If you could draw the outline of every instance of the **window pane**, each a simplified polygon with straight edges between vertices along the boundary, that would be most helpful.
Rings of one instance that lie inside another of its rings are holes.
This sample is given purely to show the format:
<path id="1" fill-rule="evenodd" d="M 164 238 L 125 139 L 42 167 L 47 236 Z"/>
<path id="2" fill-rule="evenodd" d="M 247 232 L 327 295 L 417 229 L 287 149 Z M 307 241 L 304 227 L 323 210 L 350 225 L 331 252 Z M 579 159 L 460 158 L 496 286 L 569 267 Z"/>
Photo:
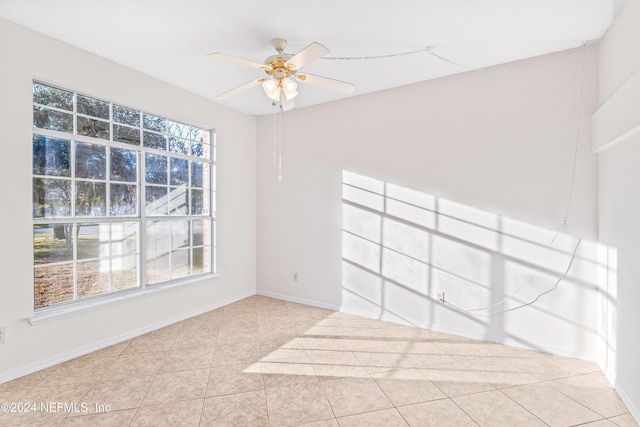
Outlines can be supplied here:
<path id="1" fill-rule="evenodd" d="M 191 134 L 190 138 L 195 141 L 199 142 L 203 142 L 203 136 L 205 132 L 203 129 L 192 127 L 191 130 Z"/>
<path id="2" fill-rule="evenodd" d="M 116 181 L 137 182 L 137 153 L 134 151 L 117 148 L 111 148 L 111 174 L 110 179 Z"/>
<path id="3" fill-rule="evenodd" d="M 34 102 L 41 104 L 72 111 L 73 109 L 73 93 L 71 92 L 36 83 L 33 83 L 33 98 Z"/>
<path id="4" fill-rule="evenodd" d="M 34 260 L 35 265 L 59 262 L 70 261 L 73 259 L 73 228 L 71 224 L 44 224 L 40 225 L 34 225 L 33 232 Z"/>
<path id="5" fill-rule="evenodd" d="M 191 189 L 191 215 L 202 215 L 205 211 L 203 199 L 203 190 Z"/>
<path id="6" fill-rule="evenodd" d="M 169 193 L 169 210 L 171 215 L 188 215 L 189 208 L 188 203 L 188 190 L 185 185 L 178 187 L 171 187 Z"/>
<path id="7" fill-rule="evenodd" d="M 53 130 L 70 133 L 73 133 L 73 115 L 40 107 L 34 107 L 34 120 L 33 125 L 37 128 Z"/>
<path id="8" fill-rule="evenodd" d="M 190 232 L 189 221 L 173 221 L 171 223 L 172 249 L 186 248 L 190 246 Z"/>
<path id="9" fill-rule="evenodd" d="M 102 179 L 106 179 L 106 147 L 100 145 L 83 143 L 76 143 L 76 169 L 75 173 L 77 178 Z"/>
<path id="10" fill-rule="evenodd" d="M 80 298 L 102 294 L 109 292 L 109 259 L 77 263 L 77 296 Z"/>
<path id="11" fill-rule="evenodd" d="M 205 242 L 209 243 L 209 221 L 201 220 L 192 220 L 193 234 L 193 246 L 202 246 Z"/>
<path id="12" fill-rule="evenodd" d="M 176 122 L 170 121 L 168 123 L 168 133 L 175 136 L 182 138 L 189 138 L 190 134 L 190 126 Z"/>
<path id="13" fill-rule="evenodd" d="M 84 223 L 82 224 L 78 224 L 77 231 L 77 259 L 104 258 L 109 256 L 109 224 L 90 224 Z"/>
<path id="14" fill-rule="evenodd" d="M 106 216 L 106 184 L 93 182 L 77 181 L 76 184 L 76 215 L 81 216 Z"/>
<path id="15" fill-rule="evenodd" d="M 77 111 L 78 113 L 104 119 L 109 120 L 109 103 L 107 102 L 92 98 L 81 96 L 79 95 L 77 98 Z"/>
<path id="16" fill-rule="evenodd" d="M 171 222 L 167 221 L 152 221 L 147 223 L 146 232 L 146 246 L 148 257 L 150 253 L 151 258 L 170 252 L 171 244 L 170 240 L 171 232 Z"/>
<path id="17" fill-rule="evenodd" d="M 113 137 L 114 141 L 126 143 L 134 145 L 140 145 L 140 130 L 135 128 L 131 128 L 126 126 L 122 126 L 114 124 L 113 129 L 114 136 Z"/>
<path id="18" fill-rule="evenodd" d="M 143 144 L 145 147 L 163 150 L 166 150 L 167 140 L 165 136 L 158 134 L 150 132 L 144 132 Z"/>
<path id="19" fill-rule="evenodd" d="M 137 257 L 133 256 L 128 256 L 130 257 L 115 258 L 111 260 L 112 278 L 112 290 L 114 291 L 138 287 L 137 270 Z"/>
<path id="20" fill-rule="evenodd" d="M 111 216 L 131 216 L 137 214 L 137 185 L 129 184 L 110 184 L 110 207 L 109 212 Z"/>
<path id="21" fill-rule="evenodd" d="M 77 134 L 87 136 L 99 138 L 108 140 L 110 137 L 109 123 L 104 121 L 77 116 Z"/>
<path id="22" fill-rule="evenodd" d="M 203 173 L 203 163 L 195 161 L 191 161 L 191 187 L 203 187 L 204 176 Z"/>
<path id="23" fill-rule="evenodd" d="M 171 223 L 167 221 L 155 221 L 148 223 L 146 231 L 146 247 L 147 283 L 157 283 L 170 280 L 170 261 L 169 257 L 170 249 Z"/>
<path id="24" fill-rule="evenodd" d="M 155 116 L 147 114 L 144 114 L 143 119 L 143 125 L 145 129 L 154 130 L 163 133 L 165 133 L 167 129 L 167 123 L 165 118 Z"/>
<path id="25" fill-rule="evenodd" d="M 164 282 L 170 280 L 170 257 L 169 253 L 167 253 L 151 257 L 148 253 L 147 256 L 146 270 L 147 280 L 147 284 L 152 284 Z"/>
<path id="26" fill-rule="evenodd" d="M 189 276 L 190 274 L 190 249 L 183 250 L 173 251 L 171 257 L 172 266 L 171 277 L 172 279 L 176 279 Z"/>
<path id="27" fill-rule="evenodd" d="M 71 187 L 70 180 L 52 179 L 47 179 L 33 178 L 33 217 L 59 217 L 70 216 L 71 210 Z"/>
<path id="28" fill-rule="evenodd" d="M 36 309 L 73 299 L 73 264 L 65 264 L 61 265 L 34 268 L 34 308 Z"/>
<path id="29" fill-rule="evenodd" d="M 192 149 L 192 155 L 198 157 L 204 157 L 204 145 L 201 143 L 197 142 L 193 142 L 191 147 Z"/>
<path id="30" fill-rule="evenodd" d="M 167 189 L 166 187 L 146 186 L 146 207 L 145 212 L 149 215 L 168 215 L 168 204 Z"/>
<path id="31" fill-rule="evenodd" d="M 185 159 L 171 158 L 170 161 L 170 170 L 171 174 L 170 179 L 170 184 L 175 185 L 188 184 L 189 166 L 189 161 Z"/>
<path id="32" fill-rule="evenodd" d="M 173 137 L 169 137 L 169 150 L 173 152 L 184 154 L 189 154 L 189 141 L 186 140 Z"/>
<path id="33" fill-rule="evenodd" d="M 193 261 L 192 274 L 195 275 L 196 274 L 207 273 L 211 271 L 211 248 L 209 247 L 199 248 L 193 248 Z"/>
<path id="34" fill-rule="evenodd" d="M 131 256 L 137 253 L 138 224 L 134 222 L 130 223 L 111 223 L 111 252 L 112 256 Z"/>
<path id="35" fill-rule="evenodd" d="M 140 126 L 140 112 L 136 110 L 130 109 L 116 105 L 113 105 L 113 119 L 114 121 L 138 127 Z"/>
<path id="36" fill-rule="evenodd" d="M 156 184 L 167 184 L 167 158 L 166 156 L 151 154 L 147 153 L 145 157 L 146 163 L 146 168 L 145 172 L 146 178 L 147 183 Z"/>
<path id="37" fill-rule="evenodd" d="M 199 274 L 204 272 L 204 265 L 203 254 L 204 248 L 200 247 L 201 248 L 194 248 L 193 251 L 193 259 L 192 274 Z"/>
<path id="38" fill-rule="evenodd" d="M 67 176 L 71 176 L 70 163 L 70 141 L 50 138 L 38 135 L 33 135 L 33 175 Z"/>

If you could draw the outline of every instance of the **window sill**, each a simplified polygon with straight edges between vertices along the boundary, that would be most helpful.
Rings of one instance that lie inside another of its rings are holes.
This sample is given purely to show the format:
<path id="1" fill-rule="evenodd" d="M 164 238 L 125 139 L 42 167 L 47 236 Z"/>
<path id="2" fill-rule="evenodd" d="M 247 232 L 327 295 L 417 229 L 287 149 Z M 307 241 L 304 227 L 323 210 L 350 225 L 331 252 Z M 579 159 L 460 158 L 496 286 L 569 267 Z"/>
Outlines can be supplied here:
<path id="1" fill-rule="evenodd" d="M 160 292 L 206 281 L 221 276 L 218 274 L 204 274 L 196 277 L 160 285 L 154 285 L 141 289 L 121 292 L 116 294 L 103 296 L 56 307 L 42 309 L 34 313 L 34 315 L 26 320 L 33 326 L 52 320 L 92 310 L 98 308 L 109 306 L 151 295 Z"/>

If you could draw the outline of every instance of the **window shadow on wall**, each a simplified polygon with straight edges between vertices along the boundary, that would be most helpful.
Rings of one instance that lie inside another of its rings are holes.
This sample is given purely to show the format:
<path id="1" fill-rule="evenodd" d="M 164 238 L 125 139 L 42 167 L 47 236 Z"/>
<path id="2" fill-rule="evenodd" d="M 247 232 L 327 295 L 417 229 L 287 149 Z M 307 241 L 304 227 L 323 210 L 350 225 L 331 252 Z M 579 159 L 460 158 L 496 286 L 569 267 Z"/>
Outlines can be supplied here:
<path id="1" fill-rule="evenodd" d="M 603 247 L 597 243 L 511 219 L 387 182 L 343 170 L 342 304 L 346 310 L 379 318 L 543 350 L 568 348 L 580 353 L 596 354 L 597 343 L 612 347 L 612 332 L 615 328 L 615 249 Z"/>

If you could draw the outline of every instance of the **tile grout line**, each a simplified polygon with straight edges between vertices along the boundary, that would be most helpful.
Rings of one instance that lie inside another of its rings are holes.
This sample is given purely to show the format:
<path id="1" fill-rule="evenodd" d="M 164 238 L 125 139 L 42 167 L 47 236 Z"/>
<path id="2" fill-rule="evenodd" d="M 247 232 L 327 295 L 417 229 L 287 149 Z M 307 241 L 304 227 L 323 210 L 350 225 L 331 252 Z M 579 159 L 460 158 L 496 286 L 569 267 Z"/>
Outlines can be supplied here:
<path id="1" fill-rule="evenodd" d="M 140 410 L 145 399 L 146 398 L 162 367 L 166 360 L 162 360 L 164 361 L 159 365 L 158 369 L 154 375 L 152 380 L 151 380 L 147 389 L 139 403 L 134 414 L 129 423 L 129 427 L 133 423 Z M 173 346 L 178 335 L 184 326 L 184 319 L 181 323 L 180 328 L 173 339 L 172 343 L 169 349 Z M 136 338 L 132 338 L 122 351 L 118 357 L 118 359 L 135 339 Z M 135 354 L 141 354 L 139 353 L 132 353 Z"/>
<path id="2" fill-rule="evenodd" d="M 429 379 L 423 371 L 423 370 L 427 371 L 439 366 L 445 365 L 451 363 L 462 363 L 461 367 L 470 367 L 467 372 L 483 372 L 483 377 L 487 380 L 480 379 L 482 383 L 491 384 L 486 381 L 492 379 L 487 377 L 491 371 L 493 372 L 493 364 L 499 363 L 501 358 L 508 358 L 506 359 L 515 358 L 520 359 L 524 362 L 517 362 L 521 364 L 526 362 L 526 355 L 529 353 L 515 354 L 512 355 L 508 354 L 501 355 L 496 350 L 495 354 L 477 355 L 465 355 L 461 354 L 456 356 L 446 351 L 446 349 L 442 350 L 436 345 L 437 349 L 442 351 L 442 355 L 454 357 L 455 361 L 453 362 L 446 362 L 436 363 L 425 368 L 417 368 L 414 363 L 409 362 L 407 358 L 407 353 L 403 352 L 398 348 L 392 345 L 389 345 L 380 350 L 375 350 L 378 348 L 373 341 L 380 340 L 382 346 L 382 342 L 387 343 L 393 341 L 423 342 L 435 343 L 435 341 L 443 342 L 448 338 L 440 338 L 437 340 L 432 340 L 426 339 L 422 340 L 420 334 L 413 334 L 416 336 L 406 337 L 403 339 L 390 340 L 384 336 L 397 333 L 391 330 L 386 331 L 384 327 L 376 328 L 374 326 L 379 326 L 377 323 L 372 326 L 360 328 L 356 330 L 356 326 L 352 326 L 347 322 L 336 321 L 338 322 L 330 322 L 336 326 L 330 326 L 331 329 L 327 329 L 326 331 L 329 335 L 322 335 L 321 338 L 325 338 L 328 340 L 336 340 L 338 339 L 343 340 L 343 344 L 347 345 L 349 347 L 343 350 L 329 349 L 324 349 L 324 351 L 341 353 L 346 352 L 353 354 L 358 365 L 353 365 L 356 366 L 365 367 L 362 361 L 364 358 L 369 360 L 374 369 L 370 371 L 365 369 L 365 374 L 357 377 L 372 379 L 378 388 L 396 411 L 399 412 L 403 420 L 408 423 L 407 420 L 399 409 L 403 407 L 418 404 L 442 400 L 447 400 L 454 404 L 463 414 L 473 421 L 473 423 L 478 424 L 478 422 L 472 417 L 459 405 L 453 400 L 455 398 L 485 393 L 489 392 L 488 390 L 476 391 L 469 393 L 465 393 L 454 397 L 450 397 L 444 392 L 442 388 Z M 224 335 L 233 340 L 236 340 L 244 342 L 248 342 L 254 333 L 251 329 L 252 325 L 250 325 L 246 322 L 241 322 L 243 315 L 252 314 L 244 321 L 254 318 L 257 335 L 259 358 L 257 363 L 260 363 L 260 373 L 262 377 L 262 389 L 264 398 L 264 402 L 268 425 L 273 425 L 273 424 L 269 416 L 269 408 L 267 402 L 267 392 L 266 383 L 264 378 L 265 374 L 265 370 L 262 361 L 263 355 L 263 351 L 270 352 L 277 350 L 279 348 L 290 348 L 284 344 L 279 342 L 279 340 L 275 338 L 271 340 L 266 339 L 268 334 L 264 336 L 266 341 L 262 342 L 260 334 L 260 325 L 264 323 L 261 322 L 260 311 L 261 307 L 268 307 L 268 304 L 264 304 L 260 301 L 254 301 L 249 302 L 253 304 L 242 305 L 240 310 L 233 310 L 222 311 L 220 316 L 215 318 L 216 319 L 210 321 L 214 323 L 207 322 L 206 324 L 212 331 L 214 326 L 218 327 L 215 334 L 214 348 L 211 354 L 211 360 L 206 378 L 207 382 L 204 388 L 204 395 L 202 401 L 200 417 L 199 421 L 201 426 L 205 421 L 205 408 L 207 400 L 207 392 L 213 372 L 215 356 L 219 351 L 220 349 L 218 345 L 221 334 L 222 327 L 220 326 L 226 325 L 229 327 L 224 330 L 231 334 Z M 518 375 L 523 374 L 527 376 L 523 378 L 526 378 L 533 380 L 532 382 L 526 382 L 529 380 L 516 384 L 507 384 L 501 387 L 497 387 L 493 386 L 493 391 L 498 391 L 501 395 L 517 405 L 527 413 L 531 415 L 536 419 L 540 420 L 544 425 L 549 425 L 533 412 L 508 395 L 506 392 L 513 388 L 531 385 L 532 386 L 538 385 L 549 389 L 551 391 L 559 393 L 563 396 L 567 397 L 570 401 L 578 404 L 578 406 L 587 410 L 600 417 L 600 420 L 608 420 L 612 423 L 611 419 L 622 416 L 629 415 L 628 409 L 624 405 L 623 408 L 626 412 L 609 417 L 605 417 L 598 411 L 589 407 L 589 403 L 582 403 L 575 398 L 568 394 L 570 391 L 564 392 L 558 388 L 560 385 L 559 381 L 575 378 L 587 377 L 599 372 L 596 370 L 585 372 L 592 365 L 582 365 L 577 363 L 572 365 L 568 364 L 571 361 L 555 360 L 552 358 L 547 361 L 543 358 L 539 360 L 536 356 L 531 362 L 535 365 L 535 362 L 539 361 L 540 363 L 534 368 L 540 372 L 536 373 L 527 372 L 531 370 L 520 366 L 517 364 L 513 366 L 518 369 L 517 370 Z M 426 381 L 433 385 L 444 397 L 438 399 L 426 400 L 422 402 L 418 402 L 399 406 L 395 405 L 387 393 L 373 376 L 378 373 L 377 367 L 372 365 L 384 364 L 388 363 L 394 366 L 383 366 L 379 367 L 381 373 L 395 372 L 396 371 L 411 369 L 418 371 L 420 377 L 424 377 Z M 184 331 L 186 327 L 185 320 L 183 320 L 174 335 L 168 350 L 160 351 L 162 352 L 154 351 L 152 347 L 146 350 L 145 342 L 141 342 L 142 346 L 137 346 L 135 347 L 144 350 L 138 353 L 134 352 L 125 354 L 126 350 L 130 348 L 133 350 L 133 342 L 135 338 L 128 340 L 121 350 L 116 355 L 113 360 L 105 364 L 105 368 L 88 384 L 89 386 L 87 390 L 78 401 L 81 402 L 87 398 L 91 393 L 98 390 L 98 384 L 105 379 L 106 374 L 119 360 L 126 363 L 126 360 L 121 358 L 130 355 L 139 359 L 143 353 L 148 353 L 157 354 L 163 357 L 163 360 L 159 363 L 158 368 L 152 376 L 150 374 L 151 380 L 138 405 L 134 408 L 127 408 L 119 409 L 116 411 L 111 411 L 116 413 L 127 411 L 131 409 L 135 409 L 131 418 L 128 424 L 130 426 L 134 424 L 134 420 L 140 415 L 142 409 L 147 407 L 156 406 L 152 405 L 143 406 L 142 404 L 149 394 L 153 385 L 162 374 L 161 372 L 164 366 L 168 366 L 169 361 L 167 357 L 172 351 L 181 352 L 189 352 L 194 346 L 189 346 L 186 348 L 174 349 L 173 346 L 176 345 L 178 337 L 182 331 Z M 329 401 L 324 382 L 320 380 L 320 376 L 318 375 L 318 371 L 316 364 L 312 363 L 311 353 L 312 349 L 309 348 L 309 344 L 304 341 L 305 335 L 305 325 L 319 324 L 322 320 L 330 317 L 330 314 L 326 315 L 323 313 L 315 313 L 307 315 L 303 315 L 304 311 L 297 312 L 298 304 L 292 305 L 287 303 L 285 304 L 286 310 L 286 315 L 290 318 L 294 318 L 293 324 L 295 325 L 292 332 L 288 329 L 291 325 L 280 322 L 283 325 L 282 330 L 278 331 L 284 337 L 291 339 L 302 339 L 302 347 L 312 369 L 311 370 L 319 383 L 320 381 L 320 387 L 323 392 L 324 397 L 328 403 L 333 415 L 332 419 L 338 422 L 338 418 L 330 401 Z M 56 372 L 60 372 L 60 374 L 63 374 L 67 371 L 60 371 L 62 362 L 54 367 L 51 371 L 34 381 L 34 385 L 25 389 L 26 391 L 25 395 L 32 393 L 40 387 L 42 387 L 47 378 L 51 378 Z M 350 337 L 353 339 L 370 340 L 372 341 L 371 347 L 353 349 L 353 346 L 360 345 L 365 345 L 362 343 L 352 342 L 344 342 L 344 340 Z M 480 364 L 479 367 L 483 367 L 486 369 L 473 369 L 473 366 L 462 362 L 470 362 L 479 359 L 486 359 L 491 362 L 487 366 Z M 71 416 L 71 414 L 66 414 L 62 417 L 58 418 L 61 424 L 65 423 L 68 419 L 75 418 L 80 418 L 86 415 Z M 278 324 L 277 319 L 265 318 L 264 321 L 265 325 L 274 327 Z M 384 410 L 391 408 L 381 408 L 383 409 L 368 410 L 354 414 L 344 415 L 346 416 L 372 413 Z M 184 368 L 186 365 L 171 363 L 175 368 L 179 368 L 176 372 L 183 372 L 191 369 Z M 402 364 L 401 361 L 394 361 L 394 358 L 389 355 L 399 356 L 402 361 L 407 361 L 408 367 L 398 366 L 398 363 Z M 368 356 L 368 354 L 373 354 L 375 353 L 384 353 L 385 357 L 378 359 L 373 356 Z M 352 375 L 348 372 L 343 375 L 339 375 L 335 376 L 335 379 L 352 377 Z M 600 385 L 601 381 L 595 374 L 589 381 L 593 381 L 599 385 Z M 590 402 L 593 400 L 593 404 L 597 405 L 598 400 L 594 400 L 587 395 L 585 402 Z M 332 366 L 336 364 L 330 363 L 331 359 L 317 365 L 323 365 Z M 170 404 L 181 402 L 180 397 L 173 399 L 171 401 L 166 403 Z M 219 366 L 238 363 L 234 357 L 226 361 L 228 362 L 235 361 L 234 363 L 225 363 Z M 349 335 L 344 336 L 342 335 L 336 335 L 340 332 L 347 333 L 353 331 L 353 336 Z M 281 362 L 285 364 L 291 363 L 295 364 L 298 363 L 294 360 L 287 362 L 287 358 Z M 454 346 L 449 348 L 449 351 L 460 350 L 464 348 L 458 349 Z M 581 390 L 587 390 L 589 387 L 581 387 L 578 383 L 577 387 Z M 241 329 L 235 335 L 233 331 L 237 326 Z M 241 393 L 239 392 L 231 392 L 224 395 L 231 395 Z M 472 353 L 478 352 L 472 347 L 469 347 Z M 397 336 L 403 336 L 405 335 L 402 330 Z M 87 415 L 98 415 L 101 413 L 88 413 Z M 79 382 L 73 382 L 68 385 L 78 384 L 82 384 Z M 509 369 L 506 368 L 505 374 L 509 374 Z M 273 363 L 279 363 L 279 360 L 275 359 Z M 543 379 L 547 375 L 551 375 L 548 379 Z M 153 333 L 153 332 L 139 336 L 141 337 Z M 477 349 L 484 352 L 485 350 L 478 347 Z M 236 325 L 234 319 L 240 322 Z M 279 337 L 277 332 L 273 337 Z M 510 380 L 505 380 L 504 382 L 510 383 Z M 464 356 L 471 357 L 465 360 Z M 572 374 L 568 374 L 567 371 L 572 371 Z M 78 381 L 79 375 L 78 378 L 74 378 L 74 381 Z M 234 305 L 235 304 L 230 304 L 227 308 Z M 82 361 L 78 366 L 82 367 Z M 69 367 L 73 370 L 73 364 Z M 327 378 L 331 378 L 334 376 L 327 376 Z M 162 343 L 162 338 L 158 341 Z M 149 340 L 150 344 L 154 340 Z M 246 329 L 247 334 L 243 333 Z M 271 347 L 267 348 L 269 346 L 273 346 L 273 350 Z M 334 319 L 342 319 L 337 317 Z M 427 355 L 432 353 L 424 353 Z M 458 360 L 458 356 L 462 358 Z M 101 363 L 97 363 L 98 367 Z M 351 365 L 345 364 L 347 367 Z M 444 369 L 444 373 L 448 369 Z M 174 373 L 173 371 L 166 373 Z M 252 311 L 247 311 L 247 308 Z M 290 347 L 294 349 L 297 347 Z M 18 388 L 14 390 L 21 390 Z M 418 354 L 424 354 L 422 353 L 415 353 Z M 275 322 L 273 324 L 269 322 Z M 169 328 L 172 325 L 168 325 Z M 380 331 L 376 330 L 380 328 Z M 391 358 L 389 362 L 387 360 Z M 339 374 L 342 371 L 338 371 Z M 550 416 L 553 416 L 551 412 Z M 226 345 L 228 348 L 229 344 Z M 454 369 L 453 367 L 449 369 Z M 424 360 L 428 360 L 428 358 Z"/>
<path id="3" fill-rule="evenodd" d="M 312 369 L 316 378 L 317 379 L 326 401 L 333 415 L 333 419 L 334 419 L 338 425 L 339 423 L 333 407 L 326 393 L 323 383 L 320 379 L 310 355 L 309 350 L 305 341 L 304 340 L 304 332 L 300 332 L 296 327 L 296 334 L 298 338 L 302 338 L 302 344 Z M 287 303 L 287 310 L 289 313 L 290 308 Z"/>
<path id="4" fill-rule="evenodd" d="M 258 316 L 258 309 L 256 304 L 255 311 L 256 327 L 258 331 L 258 341 L 259 361 L 256 363 L 260 363 L 260 368 L 262 384 L 262 392 L 264 399 L 264 403 L 265 411 L 267 419 L 267 426 L 271 425 L 271 422 L 269 414 L 269 407 L 268 403 L 267 398 L 266 384 L 264 378 L 264 371 L 262 361 L 263 356 L 262 355 L 262 345 L 260 337 L 260 320 Z"/>
<path id="5" fill-rule="evenodd" d="M 454 398 L 449 398 L 449 400 L 469 418 L 472 422 L 478 426 L 480 426 L 480 423 L 475 420 L 472 416 L 459 405 L 452 399 Z"/>
<path id="6" fill-rule="evenodd" d="M 505 393 L 501 392 L 503 391 L 499 389 L 496 390 L 499 392 L 508 399 L 515 403 L 516 404 L 524 410 L 546 425 L 549 426 L 549 424 L 547 423 L 535 414 L 511 397 Z"/>
<path id="7" fill-rule="evenodd" d="M 593 408 L 588 407 L 584 404 L 572 397 L 563 392 L 563 391 L 556 388 L 551 385 L 548 386 L 552 388 L 552 389 L 568 398 L 569 399 L 578 404 L 584 408 L 592 412 L 601 417 L 601 420 L 606 420 L 607 418 Z M 617 414 L 619 415 L 615 415 L 615 416 L 622 415 L 624 414 Z M 599 420 L 593 420 L 596 421 L 601 421 Z M 588 374 L 584 374 L 582 375 L 587 375 Z"/>

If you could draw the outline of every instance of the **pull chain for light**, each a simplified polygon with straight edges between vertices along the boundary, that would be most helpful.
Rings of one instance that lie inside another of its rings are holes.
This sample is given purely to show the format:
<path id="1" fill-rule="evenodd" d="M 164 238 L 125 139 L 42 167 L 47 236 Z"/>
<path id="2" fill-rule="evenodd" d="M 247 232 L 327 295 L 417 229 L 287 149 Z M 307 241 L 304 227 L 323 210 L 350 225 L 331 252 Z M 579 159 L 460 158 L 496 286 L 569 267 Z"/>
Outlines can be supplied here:
<path id="1" fill-rule="evenodd" d="M 282 181 L 282 111 L 282 105 L 281 103 L 279 107 L 280 111 L 278 112 L 279 122 L 279 132 L 278 145 L 279 143 L 278 152 L 278 181 Z"/>
<path id="2" fill-rule="evenodd" d="M 277 112 L 274 108 L 273 117 L 273 151 L 272 155 L 273 159 L 273 163 L 275 166 L 276 162 L 276 145 L 277 137 L 276 116 Z M 274 101 L 271 105 L 275 107 L 276 103 Z"/>
<path id="3" fill-rule="evenodd" d="M 275 101 L 271 104 L 274 108 L 273 117 L 273 149 L 272 154 L 274 167 L 277 163 L 278 171 L 278 181 L 282 181 L 282 113 L 283 111 L 281 103 L 276 103 Z"/>

